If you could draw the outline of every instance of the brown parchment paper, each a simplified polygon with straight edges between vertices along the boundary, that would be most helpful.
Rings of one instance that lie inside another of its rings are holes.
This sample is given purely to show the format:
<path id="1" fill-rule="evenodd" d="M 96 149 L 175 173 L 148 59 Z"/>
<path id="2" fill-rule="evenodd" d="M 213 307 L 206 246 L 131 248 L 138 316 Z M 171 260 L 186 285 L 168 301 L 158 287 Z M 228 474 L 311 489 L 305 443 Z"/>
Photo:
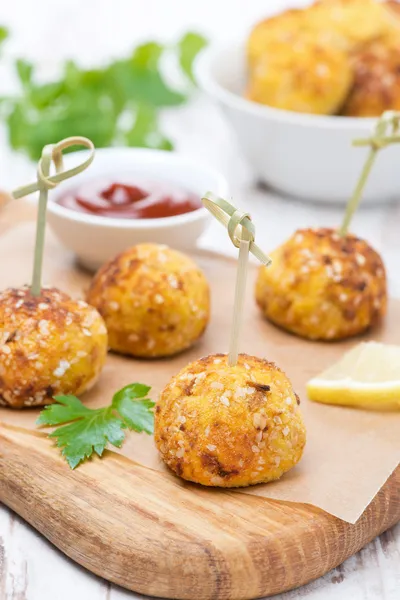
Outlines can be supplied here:
<path id="1" fill-rule="evenodd" d="M 277 482 L 255 486 L 237 492 L 281 500 L 310 503 L 348 522 L 355 522 L 400 462 L 400 413 L 377 413 L 315 404 L 307 400 L 304 387 L 308 379 L 333 362 L 360 339 L 343 343 L 325 344 L 309 342 L 290 336 L 267 323 L 258 312 L 253 299 L 254 267 L 252 267 L 248 285 L 246 321 L 240 351 L 269 358 L 286 371 L 300 397 L 308 434 L 308 440 L 303 459 L 299 465 Z M 188 362 L 206 354 L 227 351 L 235 277 L 235 261 L 211 254 L 201 253 L 194 257 L 206 273 L 212 288 L 212 320 L 204 339 L 191 350 L 173 359 L 145 361 L 125 358 L 110 354 L 100 380 L 96 387 L 83 397 L 88 406 L 99 406 L 109 403 L 113 393 L 126 384 L 137 381 L 151 385 L 153 400 L 173 375 Z M 28 283 L 30 278 L 34 230 L 34 225 L 30 222 L 0 232 L 0 288 Z M 70 253 L 62 247 L 48 230 L 46 243 L 45 282 L 53 284 L 77 297 L 81 298 L 91 276 L 77 268 Z M 133 460 L 155 470 L 167 470 L 159 459 L 152 437 L 131 433 L 120 452 Z M 372 334 L 373 339 L 394 343 L 400 343 L 400 302 L 392 301 L 386 324 Z M 35 428 L 38 410 L 20 411 L 0 409 L 0 421 L 31 429 Z"/>

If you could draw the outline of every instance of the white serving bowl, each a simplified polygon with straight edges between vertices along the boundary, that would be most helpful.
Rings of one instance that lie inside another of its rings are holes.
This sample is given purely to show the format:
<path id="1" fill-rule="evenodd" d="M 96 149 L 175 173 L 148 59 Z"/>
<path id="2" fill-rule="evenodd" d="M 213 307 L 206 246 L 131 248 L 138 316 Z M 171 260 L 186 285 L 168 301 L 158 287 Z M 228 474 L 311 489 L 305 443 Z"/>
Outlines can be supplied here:
<path id="1" fill-rule="evenodd" d="M 211 190 L 224 197 L 228 192 L 226 180 L 218 173 L 207 167 L 190 160 L 177 153 L 147 149 L 127 148 L 108 148 L 97 150 L 92 164 L 86 171 L 70 180 L 65 181 L 50 193 L 47 219 L 54 233 L 65 246 L 73 251 L 82 265 L 91 270 L 96 270 L 105 262 L 132 245 L 145 242 L 165 244 L 183 251 L 193 250 L 200 236 L 209 224 L 209 212 L 203 208 L 181 215 L 171 217 L 154 219 L 132 219 L 112 218 L 76 212 L 62 206 L 56 202 L 67 190 L 88 181 L 109 176 L 118 180 L 118 175 L 129 174 L 134 178 L 164 181 L 179 185 L 201 197 L 206 191 Z M 65 158 L 65 169 L 82 162 L 86 152 L 69 154 Z"/>
<path id="2" fill-rule="evenodd" d="M 212 46 L 203 51 L 197 59 L 195 66 L 196 76 L 202 88 L 219 103 L 236 133 L 241 148 L 259 180 L 287 194 L 315 201 L 346 201 L 352 193 L 368 150 L 364 148 L 353 148 L 352 141 L 356 138 L 368 137 L 374 126 L 376 119 L 309 115 L 272 108 L 248 100 L 243 97 L 247 78 L 244 44 L 236 43 L 224 47 Z M 363 202 L 389 200 L 399 196 L 400 190 L 399 168 L 400 164 L 400 147 L 391 146 L 383 150 L 378 158 L 366 188 Z"/>

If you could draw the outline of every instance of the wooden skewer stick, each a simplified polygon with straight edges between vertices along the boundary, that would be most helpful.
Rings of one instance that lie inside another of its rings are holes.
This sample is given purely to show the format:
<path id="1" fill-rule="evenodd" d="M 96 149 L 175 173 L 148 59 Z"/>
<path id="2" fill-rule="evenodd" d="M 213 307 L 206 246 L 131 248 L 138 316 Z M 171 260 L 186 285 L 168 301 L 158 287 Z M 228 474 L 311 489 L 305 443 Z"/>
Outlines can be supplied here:
<path id="1" fill-rule="evenodd" d="M 203 198 L 202 201 L 207 210 L 223 224 L 227 228 L 231 240 L 234 245 L 239 248 L 239 256 L 235 292 L 233 316 L 228 357 L 228 362 L 229 366 L 236 366 L 238 358 L 240 335 L 243 321 L 245 294 L 248 269 L 249 255 L 251 253 L 261 262 L 267 266 L 271 264 L 271 260 L 255 243 L 255 228 L 248 213 L 239 211 L 235 207 L 225 200 L 216 196 L 209 191 Z"/>
<path id="2" fill-rule="evenodd" d="M 39 203 L 36 230 L 36 237 L 34 253 L 34 260 L 31 287 L 31 294 L 34 296 L 39 296 L 41 292 L 44 248 L 48 194 L 49 190 L 54 188 L 62 181 L 80 173 L 90 165 L 94 157 L 94 145 L 89 139 L 82 137 L 71 137 L 65 139 L 58 143 L 53 145 L 46 145 L 43 150 L 41 158 L 38 164 L 37 175 L 37 182 L 19 188 L 13 191 L 11 196 L 15 199 L 21 198 L 33 192 L 39 191 Z M 89 156 L 84 162 L 77 166 L 66 171 L 63 170 L 63 165 L 62 150 L 72 146 L 83 146 L 89 149 Z M 56 170 L 56 175 L 50 176 L 50 170 L 52 161 Z"/>
<path id="3" fill-rule="evenodd" d="M 43 259 L 45 235 L 48 194 L 48 188 L 44 185 L 40 187 L 39 197 L 39 201 L 36 230 L 36 236 L 34 252 L 34 260 L 31 287 L 31 294 L 34 296 L 39 296 L 41 292 L 41 286 Z M 52 153 L 53 147 L 49 145 L 44 147 L 39 167 L 44 178 L 48 177 L 50 173 L 50 169 L 52 158 Z"/>
<path id="4" fill-rule="evenodd" d="M 400 120 L 400 112 L 390 111 L 384 113 L 378 120 L 376 124 L 373 137 L 365 139 L 358 139 L 353 142 L 353 146 L 370 146 L 370 150 L 363 168 L 352 195 L 347 204 L 342 224 L 339 230 L 340 236 L 344 237 L 348 232 L 351 221 L 359 205 L 366 184 L 376 159 L 379 151 L 388 145 L 400 142 L 400 137 L 397 133 L 399 128 Z M 391 128 L 392 134 L 387 134 L 388 128 Z"/>
<path id="5" fill-rule="evenodd" d="M 356 185 L 354 192 L 347 205 L 345 213 L 341 227 L 339 231 L 340 236 L 343 237 L 347 235 L 353 216 L 357 209 L 369 176 L 376 159 L 379 149 L 377 146 L 372 146 L 370 150 L 366 161 L 363 167 L 361 175 Z"/>
<path id="6" fill-rule="evenodd" d="M 245 293 L 247 278 L 249 253 L 250 241 L 242 239 L 240 242 L 235 294 L 232 327 L 229 349 L 228 362 L 229 366 L 233 366 L 237 363 L 239 351 L 239 342 L 243 319 Z"/>

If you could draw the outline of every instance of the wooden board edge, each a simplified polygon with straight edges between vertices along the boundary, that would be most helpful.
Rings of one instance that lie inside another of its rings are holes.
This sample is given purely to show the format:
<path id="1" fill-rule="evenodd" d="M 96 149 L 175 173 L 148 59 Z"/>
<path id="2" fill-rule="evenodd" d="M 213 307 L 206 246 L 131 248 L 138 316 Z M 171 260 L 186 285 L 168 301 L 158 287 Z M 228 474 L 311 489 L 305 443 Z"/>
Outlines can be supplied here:
<path id="1" fill-rule="evenodd" d="M 309 505 L 268 500 L 231 492 L 211 492 L 198 486 L 191 486 L 140 466 L 110 451 L 105 461 L 94 460 L 72 473 L 44 435 L 0 424 L 0 500 L 16 512 L 74 561 L 94 573 L 128 589 L 149 595 L 187 600 L 241 600 L 266 596 L 293 589 L 321 576 L 361 549 L 367 543 L 400 520 L 400 467 L 395 471 L 356 524 L 351 525 Z M 174 521 L 168 517 L 161 523 L 158 509 L 163 498 L 147 498 L 149 488 L 155 492 L 161 487 L 161 497 L 173 493 L 185 519 L 192 511 L 200 511 L 191 522 Z M 112 496 L 120 512 L 110 512 L 110 490 L 113 485 L 115 490 Z M 218 516 L 221 505 L 231 512 L 225 520 Z M 279 523 L 279 544 L 272 533 Z M 232 518 L 236 525 L 237 532 L 229 529 Z M 125 521 L 131 523 L 132 531 L 126 529 Z M 29 460 L 26 451 L 28 446 L 30 450 Z M 138 500 L 129 498 L 134 493 Z M 33 434 L 36 444 L 31 444 Z M 77 514 L 81 517 L 77 526 Z"/>

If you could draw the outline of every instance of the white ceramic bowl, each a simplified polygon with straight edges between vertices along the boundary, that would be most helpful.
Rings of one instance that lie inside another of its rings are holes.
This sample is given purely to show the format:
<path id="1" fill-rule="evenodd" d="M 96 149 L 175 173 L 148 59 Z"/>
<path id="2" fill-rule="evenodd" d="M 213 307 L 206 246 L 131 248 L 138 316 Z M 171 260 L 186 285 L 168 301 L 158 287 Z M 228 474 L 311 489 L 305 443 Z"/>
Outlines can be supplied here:
<path id="1" fill-rule="evenodd" d="M 352 192 L 366 156 L 367 148 L 352 148 L 352 140 L 369 136 L 375 123 L 375 119 L 308 115 L 276 109 L 252 102 L 242 97 L 246 81 L 246 69 L 244 45 L 237 43 L 222 47 L 210 47 L 200 54 L 195 65 L 196 76 L 202 88 L 219 103 L 235 131 L 241 148 L 259 180 L 287 194 L 301 197 L 315 201 L 346 201 Z M 390 200 L 400 195 L 399 167 L 400 163 L 400 147 L 391 146 L 381 152 L 366 188 L 363 201 L 373 201 Z"/>
<path id="2" fill-rule="evenodd" d="M 210 189 L 221 196 L 227 195 L 227 183 L 223 177 L 211 169 L 189 160 L 177 153 L 146 149 L 128 148 L 108 148 L 96 150 L 95 158 L 91 166 L 81 174 L 60 184 L 49 196 L 47 219 L 54 233 L 65 246 L 74 252 L 81 264 L 91 270 L 95 270 L 108 260 L 130 246 L 140 243 L 147 242 L 166 244 L 176 249 L 189 251 L 195 247 L 198 239 L 209 224 L 209 215 L 206 209 L 202 208 L 186 214 L 165 218 L 140 220 L 111 218 L 76 212 L 60 205 L 56 201 L 66 190 L 83 182 L 106 176 L 117 178 L 119 174 L 130 174 L 134 177 L 170 182 L 179 185 L 200 196 Z M 65 168 L 81 163 L 84 152 L 68 154 L 65 158 Z"/>

